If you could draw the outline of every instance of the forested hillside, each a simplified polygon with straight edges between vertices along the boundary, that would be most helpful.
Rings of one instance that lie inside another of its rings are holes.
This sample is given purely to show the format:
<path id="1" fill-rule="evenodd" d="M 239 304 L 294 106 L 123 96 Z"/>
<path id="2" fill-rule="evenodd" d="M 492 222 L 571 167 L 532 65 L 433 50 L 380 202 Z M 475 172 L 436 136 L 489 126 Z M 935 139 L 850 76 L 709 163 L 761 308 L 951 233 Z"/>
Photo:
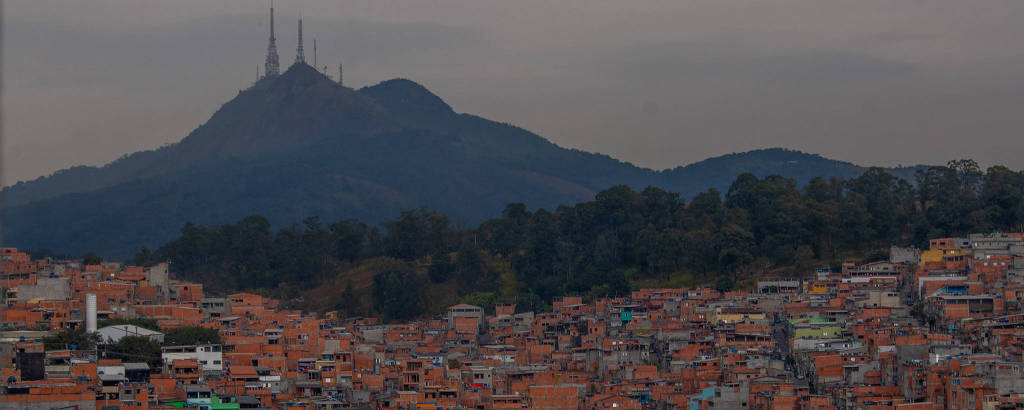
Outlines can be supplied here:
<path id="1" fill-rule="evenodd" d="M 327 223 L 311 217 L 301 224 L 275 231 L 264 217 L 250 216 L 235 223 L 215 226 L 186 225 L 178 238 L 153 251 L 143 249 L 135 258 L 137 265 L 169 260 L 179 277 L 204 283 L 212 291 L 251 290 L 291 299 L 293 305 L 319 311 L 338 309 L 347 315 L 378 314 L 391 321 L 432 313 L 459 300 L 491 307 L 496 302 L 516 302 L 521 310 L 540 309 L 557 295 L 622 295 L 639 286 L 682 286 L 709 282 L 722 289 L 764 275 L 805 275 L 820 266 L 838 263 L 849 257 L 882 257 L 890 244 L 925 246 L 928 238 L 995 230 L 1020 230 L 1024 221 L 1024 173 L 997 166 L 982 172 L 973 161 L 965 160 L 917 172 L 915 185 L 877 168 L 851 179 L 815 178 L 801 188 L 794 179 L 744 174 L 735 179 L 724 194 L 713 188 L 687 200 L 677 194 L 652 187 L 639 191 L 619 185 L 598 193 L 594 200 L 552 210 L 530 209 L 520 203 L 508 204 L 500 217 L 488 220 L 473 229 L 457 229 L 446 215 L 425 209 L 407 210 L 378 228 L 352 219 Z"/>
<path id="2" fill-rule="evenodd" d="M 90 252 L 127 258 L 141 245 L 157 246 L 174 238 L 185 222 L 212 225 L 228 223 L 253 214 L 262 215 L 275 230 L 314 216 L 327 220 L 355 218 L 375 226 L 405 209 L 424 207 L 446 213 L 454 224 L 470 227 L 498 214 L 509 202 L 521 202 L 534 209 L 593 200 L 598 191 L 618 184 L 637 189 L 653 185 L 690 197 L 709 188 L 724 190 L 735 177 L 747 171 L 761 177 L 774 174 L 794 178 L 801 186 L 815 176 L 856 177 L 866 169 L 856 165 L 796 151 L 771 149 L 732 154 L 661 172 L 643 168 L 603 155 L 563 148 L 527 130 L 456 111 L 424 87 L 409 80 L 390 80 L 358 90 L 344 87 L 306 64 L 297 64 L 278 77 L 263 79 L 222 106 L 210 119 L 179 142 L 152 151 L 138 152 L 102 167 L 76 167 L 4 188 L 0 195 L 0 218 L 5 246 L 81 255 Z M 890 171 L 906 175 L 914 168 L 898 168 Z"/>

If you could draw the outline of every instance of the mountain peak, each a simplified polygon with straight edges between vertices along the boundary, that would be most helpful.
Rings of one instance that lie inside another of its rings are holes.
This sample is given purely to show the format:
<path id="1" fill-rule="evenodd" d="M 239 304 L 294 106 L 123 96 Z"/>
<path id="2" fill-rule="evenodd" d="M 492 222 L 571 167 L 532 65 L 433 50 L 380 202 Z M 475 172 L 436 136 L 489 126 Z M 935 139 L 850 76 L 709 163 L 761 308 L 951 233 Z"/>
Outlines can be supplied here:
<path id="1" fill-rule="evenodd" d="M 283 87 L 288 88 L 300 87 L 304 88 L 322 82 L 333 82 L 331 79 L 313 67 L 305 63 L 295 63 L 283 73 L 277 77 L 271 79 L 270 87 L 275 88 L 279 88 Z"/>
<path id="2" fill-rule="evenodd" d="M 279 76 L 266 78 L 222 106 L 208 121 L 188 136 L 176 147 L 189 164 L 213 159 L 232 158 L 279 153 L 283 150 L 295 149 L 328 141 L 338 141 L 344 137 L 367 136 L 382 128 L 385 122 L 382 108 L 369 98 L 337 83 L 308 64 L 295 63 Z"/>
<path id="3" fill-rule="evenodd" d="M 377 102 L 391 111 L 422 115 L 441 115 L 445 116 L 454 114 L 452 108 L 439 97 L 420 84 L 404 78 L 398 78 L 385 81 L 373 86 L 362 88 L 359 92 L 372 98 Z"/>

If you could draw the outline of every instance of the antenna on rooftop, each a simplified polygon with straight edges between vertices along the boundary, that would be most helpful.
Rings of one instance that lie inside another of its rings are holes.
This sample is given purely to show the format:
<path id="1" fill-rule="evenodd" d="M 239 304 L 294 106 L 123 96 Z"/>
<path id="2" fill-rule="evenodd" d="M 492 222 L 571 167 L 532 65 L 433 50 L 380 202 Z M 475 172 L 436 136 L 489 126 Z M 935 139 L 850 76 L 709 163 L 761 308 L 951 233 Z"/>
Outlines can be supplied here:
<path id="1" fill-rule="evenodd" d="M 343 85 L 343 68 L 342 63 L 339 62 L 338 67 L 338 83 L 339 85 Z"/>
<path id="2" fill-rule="evenodd" d="M 314 68 L 317 67 L 317 40 L 314 36 L 313 44 L 314 50 L 314 65 L 313 63 Z"/>

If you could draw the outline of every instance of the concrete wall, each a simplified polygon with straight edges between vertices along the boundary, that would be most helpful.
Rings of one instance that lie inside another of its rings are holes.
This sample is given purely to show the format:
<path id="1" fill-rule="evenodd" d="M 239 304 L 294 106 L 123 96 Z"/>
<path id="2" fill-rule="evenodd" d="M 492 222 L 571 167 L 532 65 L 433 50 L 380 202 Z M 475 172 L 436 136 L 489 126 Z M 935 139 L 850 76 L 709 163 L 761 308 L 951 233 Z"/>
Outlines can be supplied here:
<path id="1" fill-rule="evenodd" d="M 54 278 L 46 277 L 39 277 L 37 281 L 36 285 L 24 285 L 18 286 L 17 291 L 18 299 L 24 301 L 38 298 L 42 298 L 54 300 L 66 300 L 70 298 L 71 294 L 68 278 L 64 278 L 58 277 Z"/>
<path id="2" fill-rule="evenodd" d="M 895 263 L 904 263 L 919 264 L 921 260 L 921 254 L 919 250 L 915 249 L 892 246 L 890 249 L 890 262 Z"/>
<path id="3" fill-rule="evenodd" d="M 205 318 L 221 318 L 230 316 L 231 310 L 231 301 L 227 298 L 202 298 L 200 304 L 200 309 Z"/>
<path id="4" fill-rule="evenodd" d="M 749 388 L 749 383 L 744 383 L 739 386 L 722 386 L 717 388 L 715 392 L 715 396 L 711 401 L 716 409 L 735 409 L 748 408 Z"/>
<path id="5" fill-rule="evenodd" d="M 165 262 L 146 269 L 146 278 L 149 283 L 157 287 L 156 302 L 159 303 L 166 303 L 170 290 L 170 282 L 168 266 Z"/>
<path id="6" fill-rule="evenodd" d="M 928 357 L 930 346 L 926 345 L 899 345 L 896 347 L 897 359 L 901 362 L 911 362 L 915 360 L 924 362 Z"/>
<path id="7" fill-rule="evenodd" d="M 993 370 L 987 373 L 991 376 L 989 382 L 997 390 L 1000 395 L 1006 395 L 1012 392 L 1020 392 L 1024 391 L 1024 374 L 1022 374 L 1020 365 L 1013 368 L 1009 368 L 1001 366 L 997 367 L 993 366 Z"/>
<path id="8" fill-rule="evenodd" d="M 857 301 L 855 305 L 862 307 L 875 307 L 896 308 L 901 306 L 899 296 L 898 290 L 880 289 L 874 289 L 866 291 L 868 297 L 866 299 Z"/>
<path id="9" fill-rule="evenodd" d="M 798 280 L 781 280 L 777 281 L 758 281 L 757 285 L 759 293 L 783 293 L 792 291 L 799 292 L 802 290 L 802 282 Z"/>

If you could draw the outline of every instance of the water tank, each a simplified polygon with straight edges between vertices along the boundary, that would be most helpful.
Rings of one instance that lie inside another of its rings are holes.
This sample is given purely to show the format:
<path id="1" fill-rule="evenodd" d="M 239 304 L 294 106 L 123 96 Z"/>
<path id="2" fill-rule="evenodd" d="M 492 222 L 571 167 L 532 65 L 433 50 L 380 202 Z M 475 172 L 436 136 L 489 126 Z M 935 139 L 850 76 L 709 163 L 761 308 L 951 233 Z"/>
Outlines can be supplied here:
<path id="1" fill-rule="evenodd" d="M 97 303 L 95 294 L 86 294 L 86 331 L 90 333 L 96 332 L 97 328 Z"/>

